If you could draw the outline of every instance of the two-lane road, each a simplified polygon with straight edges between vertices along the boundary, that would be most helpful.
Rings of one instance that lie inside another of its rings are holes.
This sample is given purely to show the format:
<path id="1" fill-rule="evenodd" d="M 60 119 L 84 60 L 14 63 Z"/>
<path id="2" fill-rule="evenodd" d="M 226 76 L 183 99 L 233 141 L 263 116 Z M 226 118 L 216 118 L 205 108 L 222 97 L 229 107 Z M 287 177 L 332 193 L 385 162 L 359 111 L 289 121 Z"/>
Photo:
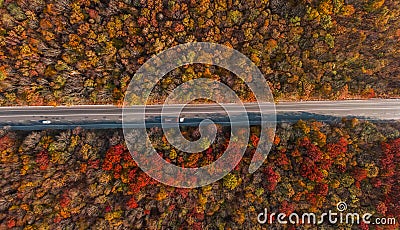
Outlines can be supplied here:
<path id="1" fill-rule="evenodd" d="M 83 105 L 81 106 L 61 106 L 57 107 L 47 106 L 5 107 L 0 107 L 0 126 L 16 126 L 43 125 L 44 120 L 52 125 L 63 125 L 76 124 L 83 125 L 100 123 L 121 124 L 122 120 L 122 108 L 110 105 Z M 400 99 L 374 99 L 370 100 L 353 100 L 331 101 L 312 101 L 290 102 L 281 102 L 275 105 L 277 116 L 291 114 L 315 114 L 317 117 L 321 115 L 325 116 L 340 117 L 357 117 L 369 120 L 400 120 Z M 184 110 L 179 114 L 178 105 L 164 105 L 164 110 L 163 115 L 167 116 L 176 114 L 189 120 L 193 118 L 222 117 L 226 117 L 225 111 L 221 106 L 214 104 L 204 104 L 198 105 L 192 104 L 186 106 Z M 140 120 L 143 116 L 143 106 L 134 106 L 126 110 L 125 117 L 129 115 L 129 120 Z M 146 106 L 145 120 L 151 120 L 161 115 L 162 105 Z M 248 113 L 255 113 L 259 112 L 257 104 L 247 103 L 244 107 Z M 235 113 L 240 111 L 238 105 L 232 104 L 227 104 L 228 111 Z M 270 112 L 271 104 L 261 104 L 262 108 Z"/>

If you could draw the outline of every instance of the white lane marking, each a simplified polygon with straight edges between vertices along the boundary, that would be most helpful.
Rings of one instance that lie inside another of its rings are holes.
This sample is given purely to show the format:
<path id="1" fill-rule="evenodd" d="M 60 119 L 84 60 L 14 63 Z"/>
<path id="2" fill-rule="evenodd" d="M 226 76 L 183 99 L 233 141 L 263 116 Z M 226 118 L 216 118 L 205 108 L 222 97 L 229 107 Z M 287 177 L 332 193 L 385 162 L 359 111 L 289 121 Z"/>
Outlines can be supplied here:
<path id="1" fill-rule="evenodd" d="M 366 110 L 370 110 L 376 113 L 376 110 L 387 110 L 391 113 L 397 110 L 400 111 L 400 107 L 396 108 L 386 107 L 388 108 L 336 108 L 332 109 L 320 108 L 304 109 L 300 108 L 286 109 L 276 109 L 276 112 L 296 112 L 319 111 L 334 112 L 337 111 L 345 111 Z M 41 117 L 45 116 L 46 117 L 53 117 L 57 116 L 68 117 L 77 117 L 81 119 L 82 116 L 117 116 L 121 114 L 119 113 L 111 114 L 61 114 L 63 115 L 57 114 L 51 114 L 41 115 Z M 171 114 L 171 115 L 176 114 L 205 114 L 221 112 L 225 112 L 226 111 L 221 109 L 216 111 L 194 111 L 172 112 L 165 112 L 161 113 L 166 115 Z M 0 117 L 31 117 L 33 115 L 23 114 L 21 115 L 0 115 Z M 161 111 L 156 112 L 148 112 L 144 114 L 148 115 L 160 115 Z M 131 113 L 123 113 L 126 115 L 134 115 L 141 114 L 133 112 Z M 235 113 L 243 111 L 241 110 L 229 110 L 229 112 Z M 247 112 L 260 112 L 257 110 L 247 110 Z"/>

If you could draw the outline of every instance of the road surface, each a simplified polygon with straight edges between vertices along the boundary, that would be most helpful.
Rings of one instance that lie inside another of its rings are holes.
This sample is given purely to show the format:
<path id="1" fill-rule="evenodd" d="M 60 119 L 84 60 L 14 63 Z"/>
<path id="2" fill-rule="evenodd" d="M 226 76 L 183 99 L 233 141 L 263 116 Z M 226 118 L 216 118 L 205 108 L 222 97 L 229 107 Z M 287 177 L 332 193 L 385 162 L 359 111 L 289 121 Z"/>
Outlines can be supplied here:
<path id="1" fill-rule="evenodd" d="M 8 107 L 0 107 L 0 126 L 21 127 L 30 127 L 34 126 L 46 128 L 68 128 L 75 125 L 92 128 L 101 126 L 103 128 L 115 127 L 121 124 L 122 120 L 122 108 L 109 105 L 84 105 L 82 106 L 73 106 L 69 107 L 63 106 L 56 107 L 48 106 Z M 368 120 L 395 120 L 400 121 L 400 99 L 373 99 L 371 100 L 318 101 L 288 102 L 281 102 L 275 105 L 278 121 L 288 121 L 302 119 L 315 118 L 315 120 L 346 117 L 355 117 Z M 227 116 L 222 107 L 215 104 L 203 104 L 201 105 L 187 105 L 179 116 L 185 118 L 182 123 L 195 121 L 211 117 L 220 119 L 222 123 L 228 121 L 221 119 Z M 146 106 L 145 120 L 150 122 L 159 120 L 162 108 L 162 105 Z M 125 115 L 131 120 L 140 122 L 144 106 L 132 106 Z M 168 116 L 178 113 L 178 105 L 166 105 L 164 109 L 164 116 Z M 246 111 L 250 114 L 260 112 L 256 104 L 249 103 L 245 105 Z M 240 116 L 238 105 L 232 104 L 227 104 L 229 111 Z M 271 104 L 261 104 L 262 108 L 271 108 Z M 250 116 L 250 120 L 254 120 L 255 116 Z M 50 124 L 44 124 L 44 121 L 50 121 Z"/>

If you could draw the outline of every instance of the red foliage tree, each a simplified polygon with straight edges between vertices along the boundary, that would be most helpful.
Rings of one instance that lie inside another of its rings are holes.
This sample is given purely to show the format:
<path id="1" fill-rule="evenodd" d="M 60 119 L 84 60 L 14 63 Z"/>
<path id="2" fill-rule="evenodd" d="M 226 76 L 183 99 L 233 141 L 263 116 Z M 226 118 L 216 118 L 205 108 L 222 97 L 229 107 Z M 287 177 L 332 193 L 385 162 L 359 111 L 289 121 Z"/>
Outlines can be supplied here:
<path id="1" fill-rule="evenodd" d="M 142 172 L 142 173 L 139 174 L 134 182 L 130 183 L 130 187 L 132 191 L 134 194 L 139 192 L 140 190 L 141 189 L 148 185 L 154 184 L 157 183 L 156 181 L 151 178 L 146 174 Z"/>
<path id="2" fill-rule="evenodd" d="M 307 154 L 307 158 L 308 158 L 314 162 L 315 162 L 319 161 L 322 157 L 323 154 L 319 147 L 315 145 L 312 143 L 311 142 L 309 138 L 305 137 L 306 138 L 301 139 L 299 143 L 299 146 L 304 148 Z"/>
<path id="3" fill-rule="evenodd" d="M 341 137 L 337 143 L 331 143 L 327 144 L 326 148 L 329 155 L 332 159 L 336 158 L 339 155 L 347 152 L 348 141 L 343 137 Z"/>
<path id="4" fill-rule="evenodd" d="M 98 159 L 94 160 L 89 160 L 88 163 L 88 167 L 93 169 L 97 169 L 99 168 L 100 160 Z"/>
<path id="5" fill-rule="evenodd" d="M 13 139 L 8 136 L 9 135 L 6 135 L 0 138 L 0 152 L 6 150 L 6 149 L 11 147 L 12 145 L 13 147 Z"/>
<path id="6" fill-rule="evenodd" d="M 360 185 L 360 182 L 365 179 L 367 178 L 368 172 L 367 170 L 357 167 L 353 170 L 352 175 L 355 180 L 355 184 L 359 189 Z"/>
<path id="7" fill-rule="evenodd" d="M 385 200 L 385 204 L 387 208 L 387 215 L 397 217 L 399 220 L 400 216 L 400 174 L 399 170 L 400 166 L 400 137 L 388 143 L 382 143 L 383 154 L 383 158 L 381 159 L 382 173 L 381 172 L 382 177 L 381 179 L 383 184 L 387 187 L 387 192 Z"/>
<path id="8" fill-rule="evenodd" d="M 60 206 L 63 208 L 65 208 L 70 204 L 71 200 L 69 196 L 67 191 L 65 191 L 62 195 L 60 202 Z"/>
<path id="9" fill-rule="evenodd" d="M 36 156 L 36 162 L 39 166 L 39 169 L 42 170 L 46 170 L 48 166 L 49 162 L 49 156 L 46 150 L 39 152 Z"/>
<path id="10" fill-rule="evenodd" d="M 312 160 L 311 160 L 307 158 L 305 159 L 304 159 L 300 167 L 300 175 L 312 181 L 320 182 L 323 178 L 323 174 L 321 172 Z"/>
<path id="11" fill-rule="evenodd" d="M 7 227 L 11 229 L 12 228 L 16 226 L 16 223 L 14 219 L 12 219 L 7 222 Z"/>
<path id="12" fill-rule="evenodd" d="M 257 135 L 253 134 L 252 134 L 250 138 L 251 143 L 253 147 L 257 147 L 259 141 L 259 137 Z"/>
<path id="13" fill-rule="evenodd" d="M 361 229 L 364 230 L 369 230 L 369 225 L 363 221 L 361 221 L 360 226 Z"/>
<path id="14" fill-rule="evenodd" d="M 138 207 L 138 205 L 135 198 L 133 197 L 128 201 L 127 205 L 128 207 L 133 209 Z"/>
<path id="15" fill-rule="evenodd" d="M 268 166 L 264 171 L 266 178 L 267 183 L 266 188 L 270 191 L 274 191 L 278 183 L 280 177 L 279 174 L 274 171 L 272 167 Z"/>
<path id="16" fill-rule="evenodd" d="M 184 199 L 187 198 L 188 195 L 190 191 L 190 189 L 182 188 L 179 188 L 175 189 L 175 192 L 181 195 Z"/>
<path id="17" fill-rule="evenodd" d="M 290 161 L 286 154 L 285 155 L 284 151 L 280 151 L 278 154 L 278 156 L 276 162 L 278 165 L 282 166 L 289 165 L 290 163 Z"/>
<path id="18" fill-rule="evenodd" d="M 112 170 L 113 166 L 119 164 L 121 160 L 121 156 L 123 153 L 125 149 L 125 147 L 121 144 L 113 146 L 107 151 L 107 152 L 102 166 L 103 170 L 109 171 Z"/>
<path id="19" fill-rule="evenodd" d="M 324 183 L 320 183 L 316 185 L 314 189 L 314 193 L 322 196 L 326 196 L 328 194 L 329 188 L 328 184 Z"/>
<path id="20" fill-rule="evenodd" d="M 287 217 L 288 216 L 295 210 L 295 205 L 291 203 L 287 202 L 289 201 L 284 200 L 283 202 L 282 200 L 281 206 L 279 210 L 280 213 L 285 213 Z"/>
<path id="21" fill-rule="evenodd" d="M 394 174 L 396 167 L 399 163 L 400 151 L 400 138 L 388 143 L 383 143 L 382 146 L 383 152 L 383 156 L 380 161 L 382 167 L 383 175 L 387 176 L 391 176 Z"/>
<path id="22" fill-rule="evenodd" d="M 307 202 L 313 206 L 316 206 L 317 202 L 317 195 L 313 193 L 307 193 L 306 196 Z"/>
<path id="23" fill-rule="evenodd" d="M 122 166 L 119 164 L 118 164 L 114 166 L 114 171 L 113 169 L 114 173 L 114 177 L 115 179 L 119 179 L 121 176 Z"/>

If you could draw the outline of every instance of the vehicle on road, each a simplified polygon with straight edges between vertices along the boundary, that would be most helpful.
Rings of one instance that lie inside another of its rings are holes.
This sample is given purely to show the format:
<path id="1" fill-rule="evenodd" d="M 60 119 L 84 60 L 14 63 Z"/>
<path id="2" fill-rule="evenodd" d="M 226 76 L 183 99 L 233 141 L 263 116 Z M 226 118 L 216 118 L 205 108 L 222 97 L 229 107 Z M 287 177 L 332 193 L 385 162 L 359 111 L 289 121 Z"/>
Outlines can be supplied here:
<path id="1" fill-rule="evenodd" d="M 165 119 L 164 117 L 164 122 L 169 123 L 173 123 L 178 122 L 176 123 L 181 123 L 185 121 L 185 118 L 181 117 L 182 118 L 174 118 L 166 117 Z"/>

